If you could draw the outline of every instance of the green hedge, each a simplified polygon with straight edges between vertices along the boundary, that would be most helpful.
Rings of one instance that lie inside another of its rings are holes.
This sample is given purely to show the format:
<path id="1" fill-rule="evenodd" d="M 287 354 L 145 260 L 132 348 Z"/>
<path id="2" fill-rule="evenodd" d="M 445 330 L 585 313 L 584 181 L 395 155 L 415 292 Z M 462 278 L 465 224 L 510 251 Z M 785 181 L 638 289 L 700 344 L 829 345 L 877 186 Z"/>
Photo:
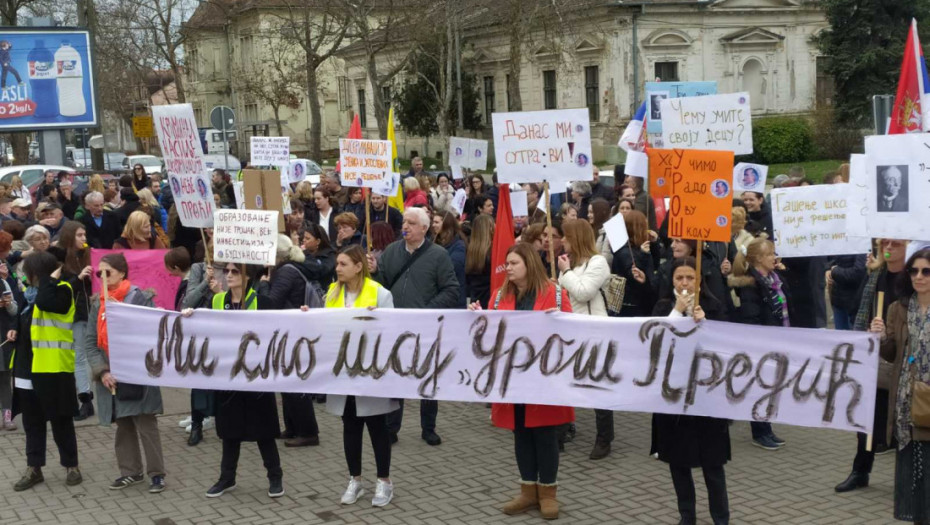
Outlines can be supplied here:
<path id="1" fill-rule="evenodd" d="M 808 119 L 801 117 L 772 117 L 753 120 L 753 160 L 765 164 L 792 163 L 802 162 L 810 159 L 814 152 L 814 139 L 812 127 Z"/>

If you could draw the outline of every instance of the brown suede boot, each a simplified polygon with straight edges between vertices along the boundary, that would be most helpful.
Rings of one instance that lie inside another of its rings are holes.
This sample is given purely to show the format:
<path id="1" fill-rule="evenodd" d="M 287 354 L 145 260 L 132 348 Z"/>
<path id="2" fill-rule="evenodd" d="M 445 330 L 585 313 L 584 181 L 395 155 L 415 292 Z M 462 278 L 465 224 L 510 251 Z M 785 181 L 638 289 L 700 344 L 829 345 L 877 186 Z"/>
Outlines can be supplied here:
<path id="1" fill-rule="evenodd" d="M 538 497 L 541 517 L 545 519 L 557 519 L 559 516 L 559 504 L 556 498 L 557 492 L 557 485 L 539 485 L 537 485 Z"/>
<path id="2" fill-rule="evenodd" d="M 513 499 L 502 507 L 502 510 L 505 514 L 512 515 L 518 514 L 530 509 L 538 507 L 539 502 L 537 496 L 537 484 L 521 482 L 521 491 L 520 495 Z"/>

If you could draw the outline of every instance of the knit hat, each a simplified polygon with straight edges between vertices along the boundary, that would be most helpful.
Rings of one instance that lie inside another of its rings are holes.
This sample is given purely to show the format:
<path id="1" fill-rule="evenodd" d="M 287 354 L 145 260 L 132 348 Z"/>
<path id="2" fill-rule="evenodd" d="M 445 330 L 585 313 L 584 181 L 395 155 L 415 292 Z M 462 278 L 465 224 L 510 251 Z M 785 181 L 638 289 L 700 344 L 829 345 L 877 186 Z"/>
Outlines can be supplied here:
<path id="1" fill-rule="evenodd" d="M 276 254 L 276 262 L 279 264 L 286 262 L 290 262 L 303 263 L 305 260 L 305 256 L 302 250 L 298 247 L 294 245 L 289 237 L 279 233 Z"/>

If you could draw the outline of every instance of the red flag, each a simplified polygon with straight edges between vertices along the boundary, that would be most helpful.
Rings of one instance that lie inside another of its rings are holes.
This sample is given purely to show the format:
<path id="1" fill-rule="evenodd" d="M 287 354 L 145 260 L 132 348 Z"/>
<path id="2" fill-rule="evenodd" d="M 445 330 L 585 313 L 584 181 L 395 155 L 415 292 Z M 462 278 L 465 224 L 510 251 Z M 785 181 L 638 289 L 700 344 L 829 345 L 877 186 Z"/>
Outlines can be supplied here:
<path id="1" fill-rule="evenodd" d="M 922 99 L 926 89 L 926 67 L 922 49 L 919 42 L 916 20 L 912 21 L 906 44 L 895 101 L 891 116 L 888 133 L 893 134 L 920 132 L 926 129 L 928 123 L 923 123 Z"/>
<path id="2" fill-rule="evenodd" d="M 515 244 L 513 216 L 510 200 L 509 184 L 500 184 L 496 223 L 492 246 L 491 265 L 491 291 L 495 290 L 502 286 L 506 278 L 505 263 L 507 251 Z"/>
<path id="3" fill-rule="evenodd" d="M 362 132 L 360 124 L 359 116 L 360 115 L 356 114 L 350 128 L 349 132 L 347 136 L 348 139 L 362 139 Z M 339 160 L 337 162 L 335 170 L 337 173 L 341 172 L 341 164 Z"/>

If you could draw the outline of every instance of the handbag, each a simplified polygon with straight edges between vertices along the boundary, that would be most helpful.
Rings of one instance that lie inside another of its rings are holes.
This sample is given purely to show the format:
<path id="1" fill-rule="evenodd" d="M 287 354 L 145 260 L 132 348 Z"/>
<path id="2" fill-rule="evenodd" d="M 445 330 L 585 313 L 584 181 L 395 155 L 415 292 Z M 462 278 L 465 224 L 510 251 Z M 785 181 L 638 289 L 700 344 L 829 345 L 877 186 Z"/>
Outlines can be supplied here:
<path id="1" fill-rule="evenodd" d="M 626 282 L 626 278 L 616 275 L 611 274 L 600 291 L 605 303 L 608 314 L 618 315 L 622 309 L 625 292 Z"/>
<path id="2" fill-rule="evenodd" d="M 911 420 L 914 427 L 930 428 L 930 384 L 918 380 L 916 376 L 915 365 L 912 365 L 911 372 L 911 382 L 912 386 L 911 401 Z"/>

